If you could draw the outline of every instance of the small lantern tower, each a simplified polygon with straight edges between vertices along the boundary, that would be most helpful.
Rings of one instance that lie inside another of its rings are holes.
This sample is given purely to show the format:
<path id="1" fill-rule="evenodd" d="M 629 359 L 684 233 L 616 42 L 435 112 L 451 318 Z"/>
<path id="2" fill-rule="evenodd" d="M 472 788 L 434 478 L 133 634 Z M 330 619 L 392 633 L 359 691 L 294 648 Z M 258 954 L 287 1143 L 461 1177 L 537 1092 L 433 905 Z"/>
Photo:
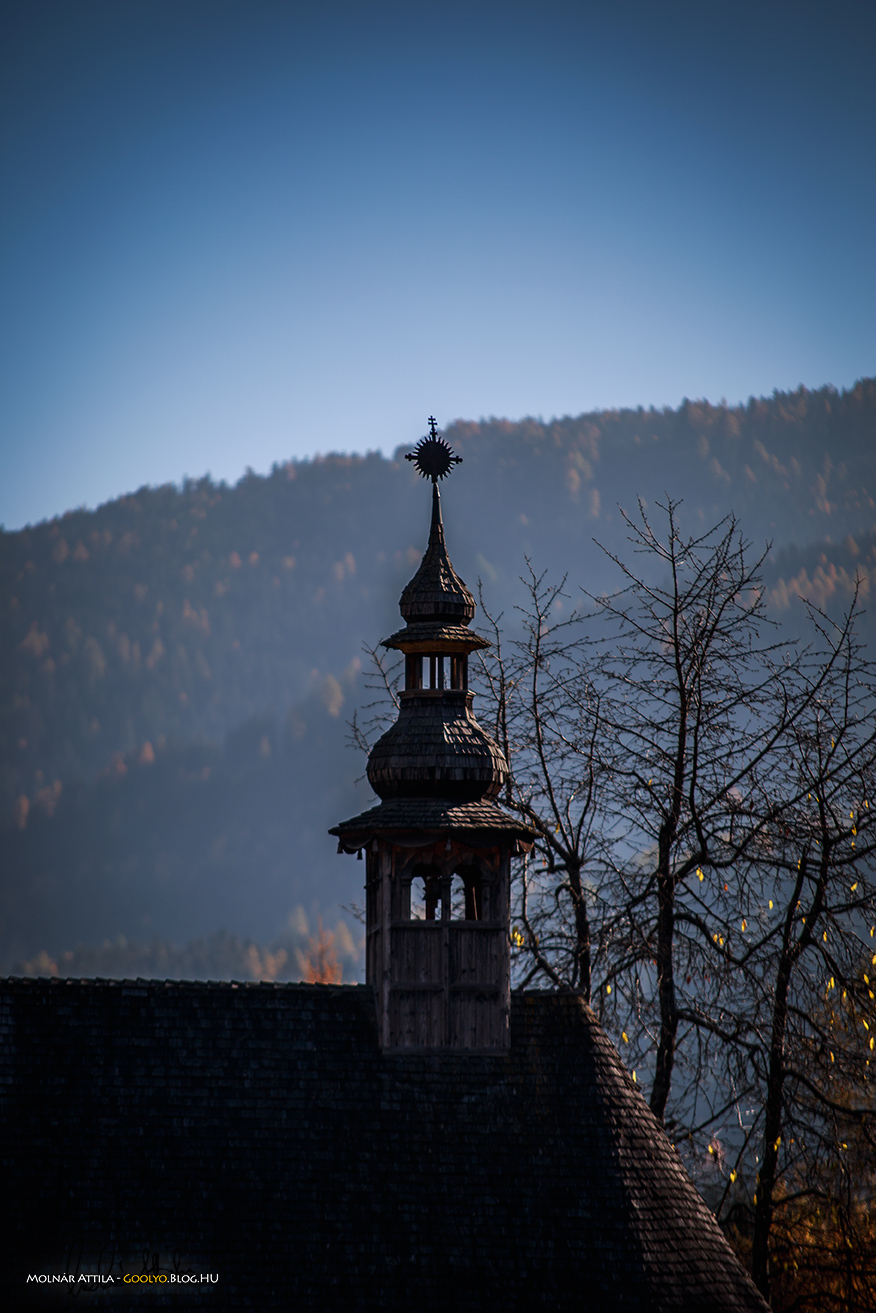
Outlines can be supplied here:
<path id="1" fill-rule="evenodd" d="M 476 612 L 473 596 L 453 568 L 446 550 L 438 483 L 460 460 L 438 434 L 432 417 L 430 432 L 407 457 L 432 484 L 432 517 L 428 546 L 418 570 L 401 595 L 400 610 L 406 625 L 382 644 L 405 655 L 405 684 L 396 721 L 370 753 L 366 775 L 381 804 L 333 828 L 341 852 L 366 854 L 366 978 L 377 994 L 380 1043 L 383 1050 L 438 1050 L 499 1051 L 509 1046 L 510 984 L 510 858 L 530 848 L 534 833 L 506 813 L 495 801 L 509 773 L 503 754 L 474 718 L 468 682 L 468 655 L 490 644 L 468 627 Z"/>

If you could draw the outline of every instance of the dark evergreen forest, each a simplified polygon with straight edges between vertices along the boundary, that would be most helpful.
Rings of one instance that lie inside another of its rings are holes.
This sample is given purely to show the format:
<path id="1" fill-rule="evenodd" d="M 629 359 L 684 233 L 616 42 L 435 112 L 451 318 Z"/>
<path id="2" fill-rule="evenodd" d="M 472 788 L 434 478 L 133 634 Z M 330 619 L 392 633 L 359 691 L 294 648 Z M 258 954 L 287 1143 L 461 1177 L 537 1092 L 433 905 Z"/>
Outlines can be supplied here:
<path id="1" fill-rule="evenodd" d="M 357 975 L 354 919 L 340 908 L 361 900 L 359 865 L 336 855 L 327 826 L 369 804 L 361 757 L 346 746 L 348 718 L 365 700 L 362 649 L 398 628 L 397 598 L 420 559 L 428 530 L 429 492 L 399 451 L 393 459 L 336 455 L 277 465 L 264 477 L 248 473 L 234 488 L 205 479 L 141 490 L 100 507 L 0 535 L 0 969 L 60 969 L 93 974 L 300 975 L 296 950 L 321 918 L 335 928 L 346 979 Z M 801 389 L 735 407 L 687 401 L 678 409 L 605 411 L 561 420 L 454 422 L 443 431 L 465 462 L 444 488 L 444 514 L 451 557 L 460 573 L 511 626 L 525 563 L 568 579 L 568 593 L 617 586 L 617 570 L 600 546 L 622 557 L 628 549 L 619 508 L 680 499 L 682 525 L 691 533 L 735 510 L 755 553 L 772 543 L 764 571 L 770 613 L 792 636 L 804 596 L 832 614 L 849 605 L 857 580 L 862 607 L 876 588 L 876 379 L 865 379 L 847 391 Z M 859 630 L 873 646 L 875 622 L 865 613 Z"/>

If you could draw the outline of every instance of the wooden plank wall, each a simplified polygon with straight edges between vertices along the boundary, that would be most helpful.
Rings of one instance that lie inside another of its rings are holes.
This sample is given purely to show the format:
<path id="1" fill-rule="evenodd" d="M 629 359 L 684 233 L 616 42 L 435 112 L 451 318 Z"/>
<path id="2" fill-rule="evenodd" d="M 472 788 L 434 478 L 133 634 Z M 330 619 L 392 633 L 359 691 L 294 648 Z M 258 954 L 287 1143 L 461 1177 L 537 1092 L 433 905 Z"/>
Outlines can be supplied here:
<path id="1" fill-rule="evenodd" d="M 477 855 L 484 874 L 484 910 L 492 919 L 475 921 L 443 919 L 432 921 L 405 919 L 401 913 L 410 907 L 409 890 L 411 870 L 414 865 L 411 848 L 396 849 L 380 840 L 369 855 L 367 962 L 368 979 L 378 991 L 382 1046 L 387 1050 L 454 1049 L 477 1051 L 503 1049 L 509 1045 L 510 985 L 509 915 L 510 911 L 510 856 L 495 849 Z M 437 847 L 416 852 L 418 862 L 445 866 L 472 865 L 472 851 L 458 853 Z"/>

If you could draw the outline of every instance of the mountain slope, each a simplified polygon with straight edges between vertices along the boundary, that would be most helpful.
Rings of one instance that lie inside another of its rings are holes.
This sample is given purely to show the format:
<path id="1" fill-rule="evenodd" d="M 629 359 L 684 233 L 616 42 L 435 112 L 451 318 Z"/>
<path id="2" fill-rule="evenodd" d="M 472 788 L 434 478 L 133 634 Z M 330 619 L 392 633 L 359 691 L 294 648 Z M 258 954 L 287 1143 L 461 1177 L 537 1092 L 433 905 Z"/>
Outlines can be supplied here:
<path id="1" fill-rule="evenodd" d="M 341 878 L 324 826 L 365 802 L 351 787 L 362 763 L 343 749 L 346 719 L 365 697 L 359 676 L 362 642 L 373 644 L 397 627 L 397 598 L 426 544 L 429 493 L 399 452 L 395 458 L 334 456 L 275 467 L 269 477 L 247 476 L 233 489 L 206 479 L 149 490 L 0 537 L 0 842 L 4 871 L 0 898 L 29 908 L 11 921 L 0 950 L 24 955 L 71 946 L 63 936 L 142 934 L 145 922 L 162 935 L 190 936 L 228 927 L 268 938 L 295 902 L 334 903 L 356 887 L 357 871 Z M 687 401 L 677 410 L 608 411 L 550 422 L 458 421 L 444 431 L 465 462 L 445 488 L 445 520 L 453 561 L 471 587 L 481 578 L 490 610 L 513 616 L 516 581 L 528 555 L 536 568 L 569 575 L 569 587 L 610 588 L 616 570 L 592 540 L 621 555 L 628 547 L 620 505 L 682 498 L 682 527 L 695 532 L 734 509 L 753 543 L 777 545 L 765 574 L 774 611 L 794 626 L 801 591 L 829 608 L 845 606 L 858 572 L 865 597 L 876 582 L 876 378 L 845 392 L 800 390 L 732 408 Z M 284 811 L 282 835 L 259 804 L 250 827 L 243 804 L 251 784 L 234 790 L 235 755 L 248 735 L 270 746 L 262 759 L 264 803 Z M 158 808 L 153 775 L 182 770 L 184 807 Z M 199 791 L 179 763 L 203 752 L 213 780 Z M 224 812 L 234 837 L 232 862 L 218 861 Z M 142 831 L 119 800 L 130 794 Z"/>

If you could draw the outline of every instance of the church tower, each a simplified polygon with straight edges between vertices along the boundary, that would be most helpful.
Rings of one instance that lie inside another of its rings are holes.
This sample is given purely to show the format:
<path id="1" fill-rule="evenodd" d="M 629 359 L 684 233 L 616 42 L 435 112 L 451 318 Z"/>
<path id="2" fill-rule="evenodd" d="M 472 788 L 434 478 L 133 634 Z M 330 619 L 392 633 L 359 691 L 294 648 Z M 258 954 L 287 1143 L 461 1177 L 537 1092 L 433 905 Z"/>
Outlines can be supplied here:
<path id="1" fill-rule="evenodd" d="M 451 565 L 445 542 L 438 483 L 460 459 L 439 436 L 432 418 L 429 433 L 408 457 L 432 484 L 432 516 L 428 545 L 419 569 L 401 594 L 400 610 L 406 626 L 382 642 L 405 655 L 405 678 L 397 720 L 371 750 L 366 775 L 381 804 L 333 828 L 341 852 L 366 854 L 366 979 L 376 990 L 381 1048 L 389 1051 L 441 1050 L 498 1051 L 509 1046 L 510 988 L 510 858 L 531 848 L 533 832 L 507 814 L 495 801 L 509 773 L 502 751 L 475 720 L 468 683 L 468 656 L 490 644 L 469 628 L 476 610 L 473 596 Z"/>

